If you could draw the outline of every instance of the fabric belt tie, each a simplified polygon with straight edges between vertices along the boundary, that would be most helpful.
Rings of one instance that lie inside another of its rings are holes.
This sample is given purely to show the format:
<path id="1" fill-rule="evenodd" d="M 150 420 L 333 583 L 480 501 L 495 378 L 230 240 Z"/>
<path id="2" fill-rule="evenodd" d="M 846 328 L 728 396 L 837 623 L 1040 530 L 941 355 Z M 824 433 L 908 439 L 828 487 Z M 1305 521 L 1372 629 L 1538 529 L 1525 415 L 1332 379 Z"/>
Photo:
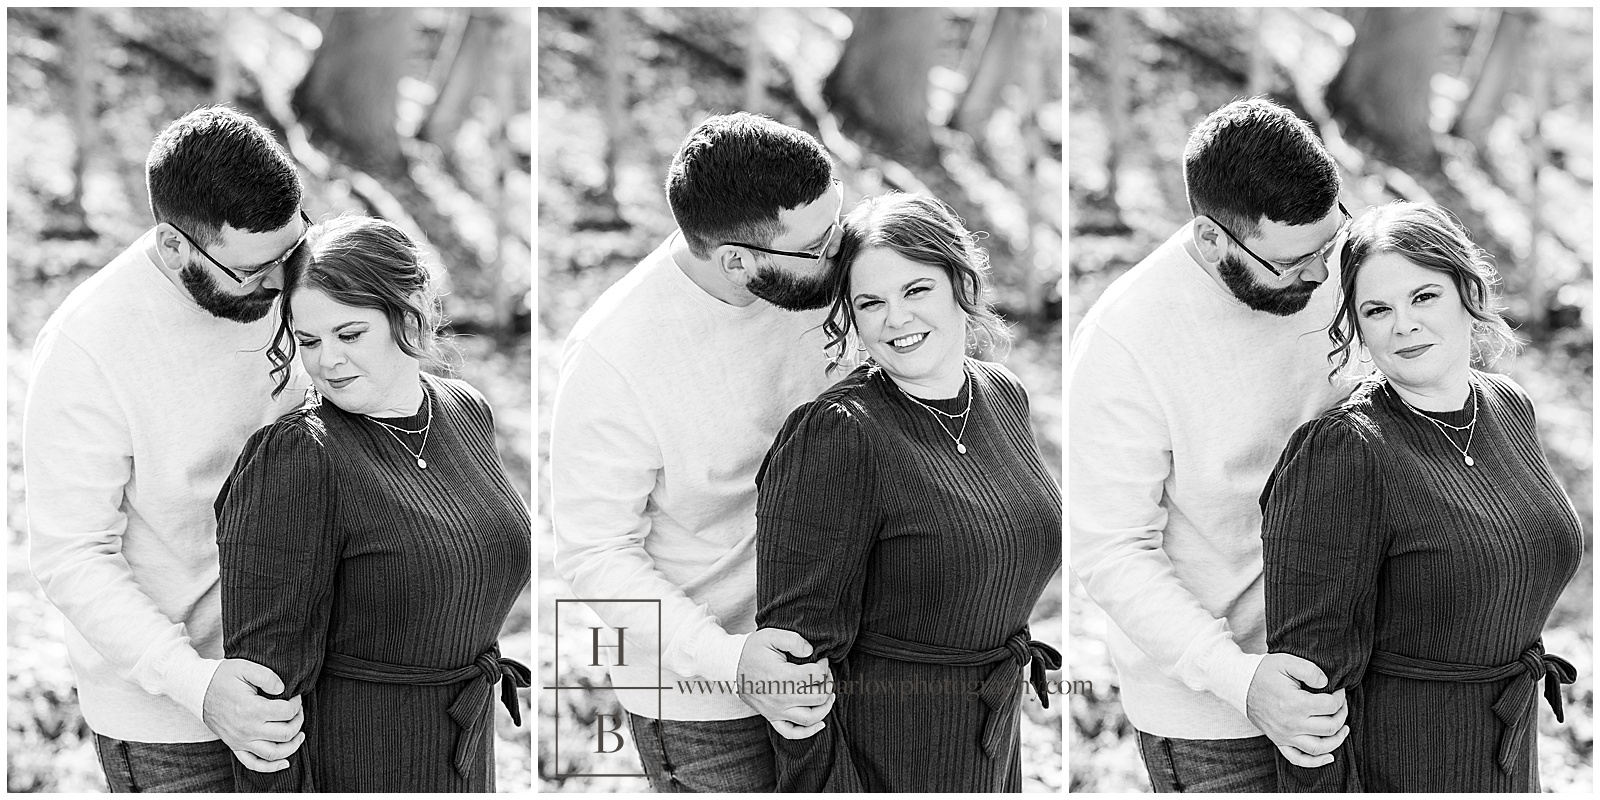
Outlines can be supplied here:
<path id="1" fill-rule="evenodd" d="M 531 669 L 517 660 L 501 657 L 497 643 L 476 658 L 472 664 L 454 669 L 436 669 L 376 662 L 338 653 L 327 653 L 322 671 L 339 677 L 375 683 L 421 686 L 437 686 L 468 682 L 459 692 L 447 711 L 459 729 L 453 765 L 462 777 L 470 779 L 483 764 L 481 745 L 491 726 L 492 714 L 487 711 L 492 706 L 494 684 L 500 683 L 500 698 L 515 724 L 521 726 L 521 717 L 516 695 L 516 688 L 531 686 Z"/>
<path id="2" fill-rule="evenodd" d="M 985 755 L 995 759 L 1004 739 L 1004 732 L 1017 725 L 1022 689 L 1020 678 L 1024 667 L 1031 665 L 1028 679 L 1042 705 L 1049 708 L 1045 671 L 1061 668 L 1062 660 L 1060 653 L 1050 645 L 1030 639 L 1029 629 L 1025 628 L 1008 638 L 1002 646 L 987 650 L 970 650 L 912 642 L 865 630 L 859 632 L 854 646 L 861 651 L 876 656 L 898 661 L 965 667 L 996 664 L 984 681 L 980 697 L 989 709 L 981 740 Z"/>
<path id="3" fill-rule="evenodd" d="M 1495 667 L 1484 667 L 1426 660 L 1384 651 L 1374 651 L 1367 669 L 1382 674 L 1411 679 L 1469 683 L 1489 683 L 1520 676 L 1527 680 L 1512 680 L 1502 691 L 1491 708 L 1503 725 L 1497 762 L 1504 773 L 1511 774 L 1519 744 L 1527 734 L 1537 699 L 1539 682 L 1543 678 L 1543 694 L 1559 723 L 1565 720 L 1560 685 L 1574 683 L 1577 673 L 1575 667 L 1562 657 L 1545 653 L 1542 641 L 1537 641 L 1518 656 L 1518 661 Z"/>

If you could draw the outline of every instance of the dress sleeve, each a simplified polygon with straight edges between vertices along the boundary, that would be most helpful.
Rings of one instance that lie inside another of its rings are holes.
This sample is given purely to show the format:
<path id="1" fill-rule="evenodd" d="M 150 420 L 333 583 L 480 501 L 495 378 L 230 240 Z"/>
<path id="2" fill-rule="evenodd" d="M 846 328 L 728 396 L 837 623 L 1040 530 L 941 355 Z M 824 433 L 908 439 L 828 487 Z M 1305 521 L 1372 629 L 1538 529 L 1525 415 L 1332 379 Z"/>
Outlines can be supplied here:
<path id="1" fill-rule="evenodd" d="M 879 525 L 873 460 L 861 422 L 842 406 L 820 400 L 796 410 L 780 432 L 757 476 L 757 627 L 793 630 L 814 646 L 808 662 L 828 658 L 836 679 L 847 678 L 839 671 L 855 640 L 862 611 L 864 581 Z M 788 740 L 769 730 L 775 750 L 779 791 L 862 791 L 842 725 L 830 714 L 822 731 L 807 739 Z"/>
<path id="2" fill-rule="evenodd" d="M 1377 582 L 1389 540 L 1383 515 L 1383 466 L 1352 419 L 1324 418 L 1304 425 L 1291 439 L 1263 492 L 1263 556 L 1269 652 L 1288 652 L 1313 662 L 1328 676 L 1328 692 L 1355 686 L 1364 676 L 1373 645 Z M 1288 791 L 1362 792 L 1353 747 L 1348 741 L 1334 752 L 1334 762 L 1318 768 L 1298 768 L 1277 754 L 1280 790 Z M 1355 730 L 1362 722 L 1353 712 L 1347 723 Z"/>
<path id="3" fill-rule="evenodd" d="M 342 556 L 343 534 L 335 524 L 335 478 L 321 441 L 301 420 L 284 420 L 253 435 L 217 499 L 219 556 L 226 657 L 250 660 L 273 670 L 285 684 L 282 699 L 302 695 L 315 686 L 324 658 L 334 578 Z M 304 746 L 289 758 L 290 768 L 274 773 L 258 773 L 233 764 L 237 791 L 313 791 L 308 749 Z"/>

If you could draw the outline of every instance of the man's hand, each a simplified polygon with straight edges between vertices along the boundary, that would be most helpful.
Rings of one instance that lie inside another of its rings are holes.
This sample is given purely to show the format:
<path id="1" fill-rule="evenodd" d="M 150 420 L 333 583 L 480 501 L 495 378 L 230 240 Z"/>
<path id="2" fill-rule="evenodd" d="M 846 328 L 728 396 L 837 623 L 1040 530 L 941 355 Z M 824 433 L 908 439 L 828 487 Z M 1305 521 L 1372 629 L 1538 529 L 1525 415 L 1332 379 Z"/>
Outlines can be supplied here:
<path id="1" fill-rule="evenodd" d="M 1307 691 L 1328 686 L 1327 676 L 1314 663 L 1289 653 L 1270 653 L 1261 660 L 1248 689 L 1246 708 L 1248 718 L 1276 744 L 1287 760 L 1300 767 L 1319 767 L 1333 762 L 1332 752 L 1343 743 L 1349 732 L 1345 723 L 1348 711 L 1343 688 L 1330 694 Z"/>
<path id="2" fill-rule="evenodd" d="M 808 738 L 824 728 L 823 720 L 833 707 L 834 693 L 821 691 L 780 693 L 776 692 L 745 693 L 746 683 L 766 683 L 765 688 L 782 688 L 787 681 L 789 686 L 818 685 L 832 676 L 827 658 L 812 664 L 791 664 L 785 656 L 785 652 L 804 658 L 812 653 L 812 646 L 799 634 L 783 629 L 765 628 L 748 635 L 738 663 L 741 699 L 765 717 L 779 734 L 790 739 Z"/>
<path id="3" fill-rule="evenodd" d="M 304 742 L 302 700 L 298 696 L 288 700 L 275 700 L 261 695 L 282 693 L 284 685 L 272 669 L 244 659 L 226 659 L 217 669 L 207 689 L 203 703 L 203 722 L 225 742 L 244 766 L 256 772 L 275 772 L 289 767 L 288 757 Z"/>

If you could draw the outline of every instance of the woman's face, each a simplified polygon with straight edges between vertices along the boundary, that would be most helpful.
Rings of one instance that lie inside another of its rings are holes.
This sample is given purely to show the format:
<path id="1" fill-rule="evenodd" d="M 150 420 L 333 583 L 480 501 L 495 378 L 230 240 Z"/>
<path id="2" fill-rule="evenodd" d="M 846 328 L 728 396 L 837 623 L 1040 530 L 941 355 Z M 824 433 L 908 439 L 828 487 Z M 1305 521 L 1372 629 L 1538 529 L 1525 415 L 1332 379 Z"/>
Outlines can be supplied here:
<path id="1" fill-rule="evenodd" d="M 860 254 L 852 263 L 849 284 L 851 310 L 856 331 L 871 357 L 902 384 L 937 387 L 962 374 L 967 329 L 965 313 L 956 302 L 951 282 L 943 269 L 913 261 L 888 248 L 876 246 Z"/>
<path id="2" fill-rule="evenodd" d="M 1400 255 L 1388 251 L 1372 257 L 1361 268 L 1355 280 L 1354 295 L 1359 330 L 1377 368 L 1400 387 L 1421 393 L 1447 392 L 1465 384 L 1469 377 L 1473 318 L 1466 309 L 1450 275 L 1416 265 Z"/>
<path id="3" fill-rule="evenodd" d="M 402 351 L 395 342 L 388 319 L 380 310 L 342 305 L 317 288 L 306 287 L 294 292 L 290 301 L 300 363 L 320 393 L 343 410 L 353 413 L 382 416 L 404 416 L 415 413 L 419 394 L 420 362 Z"/>

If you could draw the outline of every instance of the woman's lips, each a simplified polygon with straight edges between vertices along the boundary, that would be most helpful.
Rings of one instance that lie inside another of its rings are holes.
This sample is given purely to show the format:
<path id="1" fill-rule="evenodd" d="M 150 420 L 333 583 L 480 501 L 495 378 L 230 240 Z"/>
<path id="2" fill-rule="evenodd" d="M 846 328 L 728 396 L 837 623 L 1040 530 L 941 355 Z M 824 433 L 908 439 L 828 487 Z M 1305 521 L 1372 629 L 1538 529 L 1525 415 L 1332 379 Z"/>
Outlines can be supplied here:
<path id="1" fill-rule="evenodd" d="M 919 348 L 927 339 L 927 332 L 909 335 L 897 338 L 888 342 L 889 346 L 894 352 L 903 354 L 911 352 Z M 903 346 L 894 344 L 900 341 L 910 341 L 910 343 Z"/>
<path id="2" fill-rule="evenodd" d="M 341 389 L 347 386 L 360 376 L 351 376 L 351 377 L 336 379 L 328 379 L 327 384 L 332 388 L 337 389 Z"/>
<path id="3" fill-rule="evenodd" d="M 1403 358 L 1412 359 L 1421 355 L 1434 346 L 1433 344 L 1424 344 L 1395 351 L 1395 354 Z"/>

